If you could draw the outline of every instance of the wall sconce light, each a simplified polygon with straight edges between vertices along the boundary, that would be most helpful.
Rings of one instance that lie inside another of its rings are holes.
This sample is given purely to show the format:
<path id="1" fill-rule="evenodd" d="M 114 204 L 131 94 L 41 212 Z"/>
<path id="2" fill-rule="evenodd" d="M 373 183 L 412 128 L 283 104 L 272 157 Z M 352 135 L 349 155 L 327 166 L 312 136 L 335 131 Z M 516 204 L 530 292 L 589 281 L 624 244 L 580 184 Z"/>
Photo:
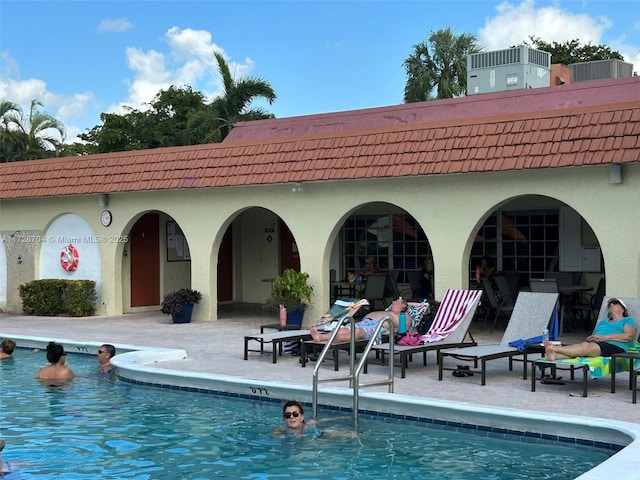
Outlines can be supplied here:
<path id="1" fill-rule="evenodd" d="M 613 184 L 618 184 L 622 183 L 622 165 L 618 164 L 611 164 L 610 167 L 610 183 Z"/>
<path id="2" fill-rule="evenodd" d="M 17 264 L 20 265 L 23 263 L 23 259 L 22 256 L 18 256 L 17 259 Z"/>
<path id="3" fill-rule="evenodd" d="M 107 207 L 109 202 L 109 195 L 107 194 L 99 194 L 98 197 L 98 202 L 100 207 Z"/>
<path id="4" fill-rule="evenodd" d="M 295 193 L 302 192 L 303 190 L 303 185 L 300 183 L 297 182 L 293 184 L 291 188 L 291 191 Z"/>

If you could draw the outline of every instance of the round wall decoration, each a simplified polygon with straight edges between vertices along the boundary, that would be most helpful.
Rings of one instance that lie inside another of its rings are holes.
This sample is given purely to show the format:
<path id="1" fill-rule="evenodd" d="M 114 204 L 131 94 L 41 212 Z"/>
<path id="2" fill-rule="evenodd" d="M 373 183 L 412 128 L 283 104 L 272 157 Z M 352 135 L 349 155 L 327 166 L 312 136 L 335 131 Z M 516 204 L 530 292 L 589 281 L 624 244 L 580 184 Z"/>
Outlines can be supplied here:
<path id="1" fill-rule="evenodd" d="M 68 272 L 72 272 L 76 270 L 78 266 L 79 262 L 79 254 L 77 250 L 73 245 L 70 244 L 61 250 L 60 257 L 60 261 L 62 268 Z"/>

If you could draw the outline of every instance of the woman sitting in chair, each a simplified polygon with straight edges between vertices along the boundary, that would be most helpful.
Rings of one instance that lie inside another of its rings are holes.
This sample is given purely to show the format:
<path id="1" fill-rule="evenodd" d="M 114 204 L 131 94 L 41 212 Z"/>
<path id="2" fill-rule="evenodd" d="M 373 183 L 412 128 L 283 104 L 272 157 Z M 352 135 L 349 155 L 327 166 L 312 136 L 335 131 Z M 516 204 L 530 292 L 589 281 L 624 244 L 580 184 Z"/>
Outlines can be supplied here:
<path id="1" fill-rule="evenodd" d="M 612 354 L 628 351 L 633 344 L 636 337 L 636 328 L 634 319 L 629 317 L 626 305 L 619 299 L 614 297 L 608 300 L 607 304 L 608 312 L 607 319 L 603 319 L 597 323 L 593 332 L 583 343 L 563 346 L 555 346 L 547 340 L 545 344 L 545 350 L 546 358 L 552 361 L 558 358 L 593 357 L 605 356 L 609 358 Z"/>
<path id="2" fill-rule="evenodd" d="M 361 320 L 355 323 L 355 336 L 356 340 L 368 340 L 372 337 L 379 322 L 387 318 L 392 322 L 396 331 L 398 331 L 400 313 L 407 311 L 407 302 L 401 298 L 393 301 L 388 311 L 378 311 L 370 312 Z M 335 339 L 336 343 L 345 343 L 350 341 L 351 337 L 351 324 L 341 327 Z M 314 341 L 319 342 L 325 341 L 329 339 L 331 335 L 331 331 L 325 332 L 319 331 L 317 325 L 311 325 L 310 332 Z M 410 315 L 406 314 L 406 331 L 409 331 L 412 324 L 412 319 Z M 330 318 L 322 320 L 320 324 L 332 322 Z M 379 333 L 387 333 L 387 330 L 383 327 Z"/>

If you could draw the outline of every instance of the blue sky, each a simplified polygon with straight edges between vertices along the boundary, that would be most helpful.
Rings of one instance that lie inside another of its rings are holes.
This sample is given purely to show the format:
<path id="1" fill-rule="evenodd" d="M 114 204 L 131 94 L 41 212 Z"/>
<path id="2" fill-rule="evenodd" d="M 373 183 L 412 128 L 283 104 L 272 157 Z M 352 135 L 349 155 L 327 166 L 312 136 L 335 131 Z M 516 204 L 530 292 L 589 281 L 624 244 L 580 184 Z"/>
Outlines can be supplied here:
<path id="1" fill-rule="evenodd" d="M 270 82 L 279 98 L 271 105 L 257 104 L 283 117 L 402 104 L 405 77 L 401 62 L 411 53 L 413 44 L 426 40 L 430 31 L 450 27 L 458 33 L 468 32 L 477 35 L 485 51 L 510 47 L 534 35 L 548 41 L 563 42 L 577 37 L 583 43 L 605 44 L 618 51 L 640 71 L 640 9 L 638 0 L 515 0 L 511 1 L 467 0 L 360 1 L 354 0 L 229 1 L 79 0 L 0 0 L 0 98 L 18 103 L 27 110 L 32 98 L 43 102 L 43 110 L 61 120 L 67 128 L 67 142 L 73 141 L 76 135 L 100 123 L 100 112 L 124 113 L 123 107 L 143 108 L 159 90 L 174 85 L 188 85 L 212 98 L 219 92 L 219 80 L 213 51 L 222 53 L 237 76 L 258 76 Z"/>

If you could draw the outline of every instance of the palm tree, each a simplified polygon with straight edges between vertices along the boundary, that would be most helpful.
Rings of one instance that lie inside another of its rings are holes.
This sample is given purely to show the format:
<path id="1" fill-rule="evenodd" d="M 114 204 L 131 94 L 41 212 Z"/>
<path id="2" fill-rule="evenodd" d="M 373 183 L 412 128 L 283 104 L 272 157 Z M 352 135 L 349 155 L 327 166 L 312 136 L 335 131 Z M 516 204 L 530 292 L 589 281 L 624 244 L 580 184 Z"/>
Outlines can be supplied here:
<path id="1" fill-rule="evenodd" d="M 458 36 L 449 28 L 431 32 L 426 42 L 422 42 L 413 46 L 413 52 L 403 63 L 407 76 L 404 97 L 406 103 L 428 100 L 434 99 L 433 94 L 435 89 L 435 99 L 451 98 L 466 94 L 466 61 L 467 55 L 479 52 L 480 48 L 477 44 L 477 36 L 466 32 Z"/>
<path id="2" fill-rule="evenodd" d="M 14 124 L 20 121 L 23 114 L 19 105 L 13 102 L 4 100 L 0 104 L 0 163 L 11 161 L 14 157 L 17 145 L 17 141 L 14 134 L 15 130 Z"/>
<path id="3" fill-rule="evenodd" d="M 40 102 L 34 99 L 31 104 L 28 118 L 25 118 L 20 108 L 11 102 L 2 102 L 1 106 L 2 122 L 0 123 L 2 130 L 2 150 L 4 162 L 25 160 L 55 156 L 62 146 L 65 135 L 65 129 L 62 123 L 50 115 L 37 110 L 37 106 L 43 106 Z"/>
<path id="4" fill-rule="evenodd" d="M 261 108 L 251 108 L 250 104 L 257 98 L 265 98 L 271 105 L 276 98 L 275 92 L 268 82 L 258 77 L 251 77 L 240 79 L 234 79 L 224 58 L 220 53 L 214 53 L 223 82 L 223 91 L 222 95 L 214 99 L 206 108 L 195 113 L 190 119 L 192 137 L 198 138 L 199 142 L 220 142 L 225 138 L 237 122 L 261 119 L 274 118 L 273 114 Z"/>

